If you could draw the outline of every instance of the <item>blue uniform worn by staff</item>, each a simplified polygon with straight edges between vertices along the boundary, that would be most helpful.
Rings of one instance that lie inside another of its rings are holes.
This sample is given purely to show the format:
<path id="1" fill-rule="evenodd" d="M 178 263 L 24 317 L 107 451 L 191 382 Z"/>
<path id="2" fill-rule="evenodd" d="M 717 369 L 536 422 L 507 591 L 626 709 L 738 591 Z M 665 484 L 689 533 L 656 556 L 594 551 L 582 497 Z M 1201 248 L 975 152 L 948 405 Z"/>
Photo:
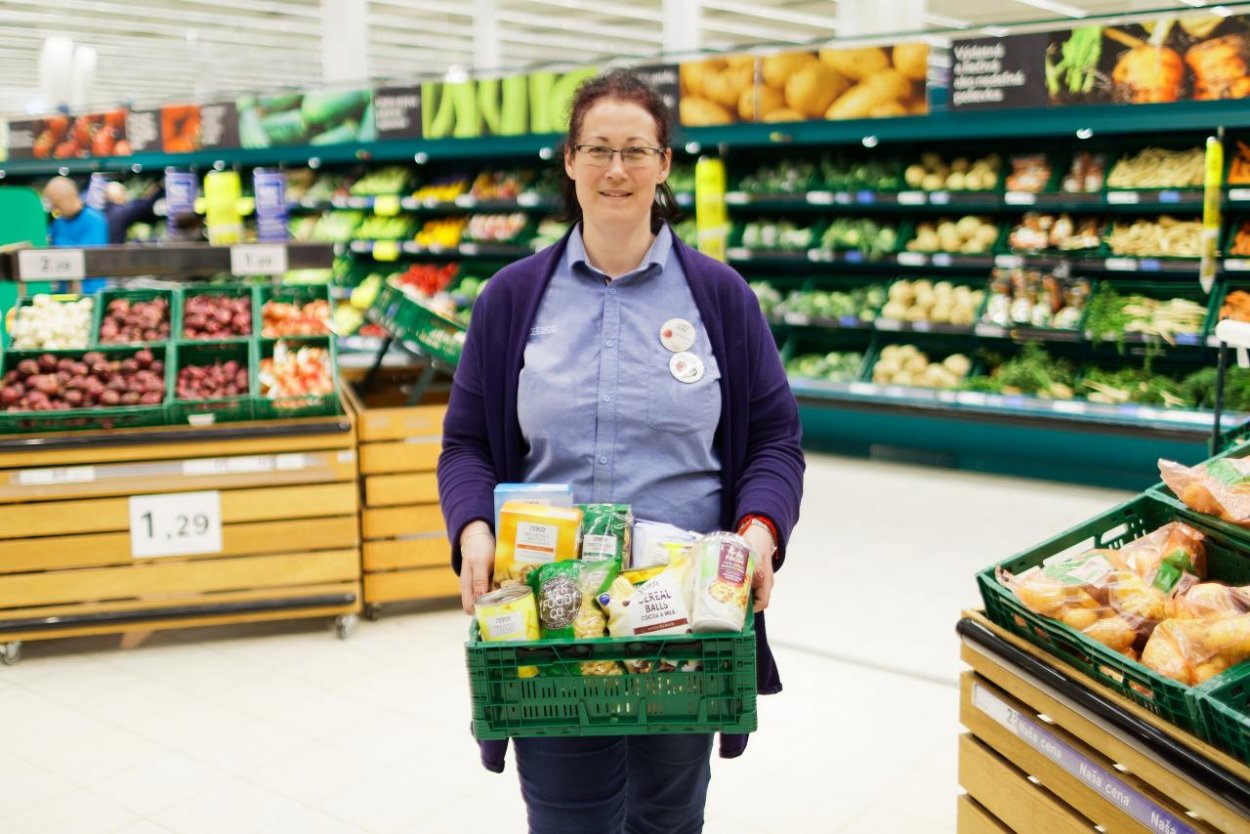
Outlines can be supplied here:
<path id="1" fill-rule="evenodd" d="M 109 241 L 107 220 L 102 213 L 85 205 L 82 200 L 77 185 L 67 177 L 54 177 L 45 185 L 44 196 L 56 217 L 49 226 L 49 245 L 59 247 L 82 247 L 107 245 Z M 104 287 L 107 281 L 102 278 L 88 278 L 83 281 L 83 292 L 92 293 Z"/>
<path id="2" fill-rule="evenodd" d="M 666 181 L 671 163 L 668 111 L 658 93 L 627 72 L 616 71 L 586 82 L 574 97 L 564 158 L 564 202 L 573 227 L 561 242 L 498 272 L 476 303 L 446 416 L 437 479 L 466 613 L 490 584 L 495 553 L 493 489 L 499 483 L 533 480 L 569 482 L 576 500 L 631 503 L 637 516 L 702 530 L 740 530 L 761 559 L 752 583 L 755 598 L 759 692 L 781 691 L 762 619 L 799 510 L 804 466 L 797 409 L 772 336 L 754 295 L 740 274 L 675 240 L 667 223 L 679 213 Z M 531 832 L 658 832 L 684 834 L 701 831 L 710 773 L 711 734 L 579 738 L 515 738 L 516 761 Z M 507 742 L 481 742 L 483 764 L 502 772 Z M 746 736 L 721 736 L 721 756 L 735 757 L 745 749 Z"/>

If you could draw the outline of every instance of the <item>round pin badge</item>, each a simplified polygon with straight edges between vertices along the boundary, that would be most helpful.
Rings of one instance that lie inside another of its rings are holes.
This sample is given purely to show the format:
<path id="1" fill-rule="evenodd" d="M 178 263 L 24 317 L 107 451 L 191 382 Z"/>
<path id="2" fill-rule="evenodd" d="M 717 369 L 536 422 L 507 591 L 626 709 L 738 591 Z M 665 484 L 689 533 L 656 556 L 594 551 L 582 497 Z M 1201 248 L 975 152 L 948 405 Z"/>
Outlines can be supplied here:
<path id="1" fill-rule="evenodd" d="M 670 371 L 674 378 L 683 383 L 692 384 L 697 382 L 703 378 L 705 371 L 705 366 L 703 360 L 693 353 L 682 352 L 676 354 L 671 358 L 669 363 Z"/>
<path id="2" fill-rule="evenodd" d="M 673 318 L 664 323 L 660 331 L 660 339 L 663 346 L 672 353 L 679 353 L 687 351 L 694 345 L 696 333 L 693 324 L 685 319 Z"/>

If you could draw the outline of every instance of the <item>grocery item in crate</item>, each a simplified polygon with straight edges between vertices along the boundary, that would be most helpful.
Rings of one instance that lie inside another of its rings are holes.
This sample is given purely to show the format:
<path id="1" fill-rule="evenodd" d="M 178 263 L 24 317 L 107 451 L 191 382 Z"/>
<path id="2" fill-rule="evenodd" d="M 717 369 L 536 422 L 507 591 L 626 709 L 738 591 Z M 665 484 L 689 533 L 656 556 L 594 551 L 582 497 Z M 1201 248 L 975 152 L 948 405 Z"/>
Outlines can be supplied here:
<path id="1" fill-rule="evenodd" d="M 98 341 L 105 344 L 118 344 L 167 340 L 170 333 L 170 304 L 167 298 L 160 296 L 147 301 L 133 301 L 126 297 L 112 299 L 108 304 L 101 322 Z"/>
<path id="2" fill-rule="evenodd" d="M 1074 221 L 1070 214 L 1057 215 L 1038 212 L 1030 212 L 1025 214 L 1020 223 L 1010 232 L 1009 245 L 1013 251 L 1030 252 L 1039 252 L 1047 250 L 1076 251 L 1098 249 L 1101 244 L 1101 225 L 1099 219 L 1087 217 Z"/>
<path id="3" fill-rule="evenodd" d="M 427 220 L 415 236 L 415 242 L 419 247 L 433 249 L 451 249 L 457 247 L 461 241 L 467 218 L 461 217 L 452 218 L 439 218 Z"/>
<path id="4" fill-rule="evenodd" d="M 909 166 L 904 170 L 904 178 L 908 187 L 932 191 L 948 190 L 953 191 L 971 191 L 992 190 L 997 188 L 1002 160 L 997 153 L 971 161 L 965 157 L 958 157 L 947 163 L 936 153 L 926 153 L 921 156 L 920 163 Z"/>
<path id="5" fill-rule="evenodd" d="M 1148 640 L 1140 656 L 1143 665 L 1188 686 L 1198 685 L 1250 657 L 1250 615 L 1239 615 L 1201 619 L 1171 619 L 1159 624 Z"/>
<path id="6" fill-rule="evenodd" d="M 556 562 L 540 565 L 529 574 L 526 581 L 534 593 L 542 639 L 596 639 L 607 635 L 608 617 L 597 603 L 598 596 L 607 590 L 618 577 L 617 565 L 611 560 L 594 560 L 589 562 L 577 560 Z M 624 674 L 620 663 L 598 661 L 572 664 L 566 670 L 558 667 L 548 669 L 547 674 L 579 674 L 589 676 L 607 676 Z"/>
<path id="7" fill-rule="evenodd" d="M 691 629 L 692 594 L 693 586 L 691 577 L 692 559 L 683 555 L 661 569 L 653 571 L 650 577 L 636 587 L 626 575 L 618 576 L 598 598 L 598 602 L 608 615 L 608 630 L 612 637 L 621 637 L 689 633 Z M 643 664 L 627 661 L 626 666 L 632 672 L 649 671 Z"/>
<path id="8" fill-rule="evenodd" d="M 533 569 L 542 564 L 576 559 L 580 550 L 581 510 L 574 507 L 560 507 L 509 501 L 502 505 L 497 533 L 494 581 L 496 587 L 522 583 Z"/>
<path id="9" fill-rule="evenodd" d="M 246 396 L 249 392 L 249 375 L 247 365 L 231 359 L 223 362 L 218 361 L 208 365 L 186 365 L 180 368 L 177 379 L 177 398 L 184 400 L 203 400 Z"/>
<path id="10" fill-rule="evenodd" d="M 11 313 L 12 317 L 10 329 L 13 350 L 39 350 L 82 349 L 88 346 L 91 336 L 94 299 L 87 297 L 71 300 L 57 300 L 46 294 L 39 294 L 34 296 L 30 305 L 15 307 Z"/>
<path id="11" fill-rule="evenodd" d="M 1169 612 L 1171 618 L 1182 619 L 1198 619 L 1243 614 L 1250 610 L 1250 588 L 1235 588 L 1215 582 L 1205 582 L 1192 586 L 1187 590 L 1174 596 L 1170 601 Z"/>
<path id="12" fill-rule="evenodd" d="M 1161 458 L 1158 463 L 1162 480 L 1185 504 L 1195 511 L 1214 516 L 1231 523 L 1250 526 L 1250 459 L 1238 458 L 1223 458 L 1190 467 Z"/>
<path id="13" fill-rule="evenodd" d="M 794 357 L 787 362 L 785 367 L 787 376 L 792 379 L 809 379 L 837 383 L 849 383 L 858 381 L 863 362 L 864 354 L 854 351 L 834 351 L 824 354 L 807 354 Z"/>
<path id="14" fill-rule="evenodd" d="M 749 604 L 751 583 L 756 566 L 756 556 L 744 538 L 733 533 L 717 532 L 701 538 L 691 546 L 695 580 L 692 629 L 696 633 L 740 631 L 743 627 Z"/>
<path id="15" fill-rule="evenodd" d="M 1205 534 L 1182 522 L 1171 522 L 1144 536 L 1126 544 L 1116 553 L 1123 567 L 1131 571 L 1152 587 L 1164 593 L 1180 592 L 1189 588 L 1206 576 Z"/>
<path id="16" fill-rule="evenodd" d="M 289 401 L 332 394 L 334 387 L 334 370 L 328 349 L 304 345 L 295 348 L 280 341 L 274 345 L 273 356 L 261 360 L 258 375 L 261 396 L 278 401 L 278 407 L 284 407 L 289 403 L 293 408 L 303 404 Z"/>
<path id="17" fill-rule="evenodd" d="M 182 337 L 188 339 L 219 339 L 246 336 L 252 334 L 252 311 L 250 290 L 247 294 L 234 296 L 230 295 L 209 294 L 189 295 L 184 298 L 182 315 L 183 329 Z"/>
<path id="18" fill-rule="evenodd" d="M 1106 173 L 1107 160 L 1104 154 L 1082 151 L 1074 155 L 1069 171 L 1062 181 L 1061 190 L 1066 193 L 1096 193 L 1102 190 Z"/>
<path id="19" fill-rule="evenodd" d="M 970 255 L 982 255 L 990 252 L 998 238 L 998 229 L 989 218 L 974 216 L 965 216 L 956 221 L 947 218 L 935 223 L 927 221 L 918 224 L 916 235 L 907 245 L 907 250 L 912 252 L 931 253 L 937 252 Z"/>
<path id="20" fill-rule="evenodd" d="M 749 249 L 766 250 L 805 250 L 815 245 L 813 227 L 800 227 L 788 219 L 779 221 L 761 221 L 747 223 L 743 230 L 742 246 Z"/>
<path id="21" fill-rule="evenodd" d="M 843 291 L 807 290 L 793 290 L 776 311 L 783 316 L 793 315 L 828 320 L 840 324 L 843 319 L 852 319 L 858 322 L 871 322 L 886 299 L 886 290 L 883 285 L 875 284 Z"/>
<path id="22" fill-rule="evenodd" d="M 1221 307 L 1219 316 L 1220 320 L 1229 319 L 1237 321 L 1250 322 L 1250 293 L 1243 290 L 1233 290 L 1227 294 Z"/>
<path id="23" fill-rule="evenodd" d="M 1112 189 L 1199 188 L 1203 187 L 1205 172 L 1205 150 L 1198 147 L 1184 151 L 1174 151 L 1158 148 L 1146 148 L 1136 155 L 1124 157 L 1116 163 L 1107 179 L 1107 186 Z"/>
<path id="24" fill-rule="evenodd" d="M 947 281 L 932 282 L 926 279 L 896 281 L 889 289 L 887 302 L 880 313 L 882 319 L 915 323 L 924 322 L 971 327 L 985 297 L 984 290 L 963 286 L 957 286 Z"/>
<path id="25" fill-rule="evenodd" d="M 1053 329 L 1074 330 L 1078 327 L 1082 312 L 1088 301 L 1092 289 L 1088 278 L 1059 278 L 1049 272 L 1014 268 L 994 270 L 990 289 L 991 295 L 982 319 L 985 323 L 1005 327 L 1021 326 Z"/>
<path id="26" fill-rule="evenodd" d="M 880 385 L 900 385 L 947 389 L 955 387 L 971 371 L 971 362 L 965 354 L 953 354 L 941 362 L 931 361 L 928 356 L 912 345 L 890 345 L 883 348 L 879 359 L 873 369 L 873 382 Z"/>
<path id="27" fill-rule="evenodd" d="M 1052 166 L 1046 155 L 1041 153 L 1013 156 L 1010 161 L 1011 169 L 1007 176 L 1006 187 L 1008 191 L 1034 193 L 1042 192 L 1050 180 L 1052 172 Z"/>
<path id="28" fill-rule="evenodd" d="M 666 523 L 647 521 L 639 519 L 634 522 L 632 546 L 624 568 L 632 570 L 659 567 L 669 564 L 676 558 L 689 555 L 693 543 L 699 538 L 697 534 Z"/>
<path id="29" fill-rule="evenodd" d="M 1239 185 L 1250 184 L 1250 146 L 1239 140 L 1235 144 L 1236 152 L 1232 161 L 1230 168 L 1228 181 L 1230 185 Z"/>
<path id="30" fill-rule="evenodd" d="M 512 241 L 528 225 L 528 216 L 522 212 L 507 214 L 491 214 L 475 215 L 469 219 L 465 235 L 467 239 L 485 243 L 503 243 Z"/>
<path id="31" fill-rule="evenodd" d="M 1107 240 L 1112 252 L 1118 256 L 1143 257 L 1200 257 L 1202 225 L 1199 221 L 1180 221 L 1168 215 L 1161 215 L 1156 222 L 1140 219 L 1131 224 L 1115 223 Z"/>
<path id="32" fill-rule="evenodd" d="M 151 351 L 144 349 L 125 359 L 110 358 L 99 352 L 86 352 L 79 358 L 44 354 L 36 358 L 26 358 L 16 361 L 16 366 L 7 371 L 0 387 L 0 408 L 6 411 L 63 411 L 81 408 L 161 405 L 165 396 L 165 365 Z"/>
<path id="33" fill-rule="evenodd" d="M 487 642 L 531 641 L 540 639 L 541 635 L 534 595 L 530 587 L 518 585 L 486 593 L 475 600 L 474 607 L 481 637 Z"/>
<path id="34" fill-rule="evenodd" d="M 285 302 L 269 299 L 262 308 L 262 338 L 272 338 L 290 336 L 316 336 L 328 334 L 331 315 L 329 302 L 323 299 L 316 299 L 305 304 Z"/>
<path id="35" fill-rule="evenodd" d="M 1227 253 L 1228 255 L 1241 257 L 1250 256 L 1250 221 L 1243 221 L 1234 234 L 1233 240 Z"/>
<path id="36" fill-rule="evenodd" d="M 546 506 L 573 507 L 573 494 L 571 484 L 523 483 L 502 483 L 496 485 L 493 492 L 494 512 L 494 531 L 500 531 L 500 512 L 505 503 L 511 502 Z"/>
<path id="37" fill-rule="evenodd" d="M 634 518 L 629 504 L 579 504 L 583 513 L 581 541 L 581 559 L 586 560 L 611 559 L 617 563 L 619 569 L 624 566 L 631 551 Z"/>

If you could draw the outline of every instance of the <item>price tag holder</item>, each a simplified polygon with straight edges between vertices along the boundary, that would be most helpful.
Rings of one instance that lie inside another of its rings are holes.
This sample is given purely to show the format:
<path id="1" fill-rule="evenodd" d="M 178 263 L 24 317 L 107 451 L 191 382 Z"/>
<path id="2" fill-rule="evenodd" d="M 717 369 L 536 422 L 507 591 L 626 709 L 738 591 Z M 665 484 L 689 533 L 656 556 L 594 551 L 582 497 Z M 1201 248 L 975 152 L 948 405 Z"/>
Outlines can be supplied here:
<path id="1" fill-rule="evenodd" d="M 1162 204 L 1175 204 L 1181 202 L 1181 195 L 1179 191 L 1173 190 L 1163 190 L 1158 193 L 1158 202 Z"/>
<path id="2" fill-rule="evenodd" d="M 232 275 L 281 275 L 288 271 L 287 247 L 283 245 L 248 244 L 232 246 L 230 251 Z"/>
<path id="3" fill-rule="evenodd" d="M 398 215 L 401 208 L 401 201 L 399 196 L 395 195 L 382 195 L 375 198 L 374 209 L 375 214 L 382 217 L 389 217 Z"/>
<path id="4" fill-rule="evenodd" d="M 922 191 L 902 191 L 897 194 L 897 201 L 899 205 L 912 206 L 927 204 L 927 195 Z"/>
<path id="5" fill-rule="evenodd" d="M 853 201 L 853 195 L 847 192 L 837 192 L 834 196 L 834 202 L 838 205 L 850 205 Z"/>
<path id="6" fill-rule="evenodd" d="M 82 280 L 86 275 L 84 250 L 69 248 L 51 248 L 49 249 L 25 249 L 18 252 L 18 268 L 21 281 L 71 280 Z"/>
<path id="7" fill-rule="evenodd" d="M 223 548 L 220 492 L 216 491 L 132 496 L 129 500 L 129 509 L 132 557 L 138 559 L 213 553 L 220 553 Z"/>
<path id="8" fill-rule="evenodd" d="M 398 259 L 400 252 L 399 242 L 382 240 L 373 242 L 372 254 L 374 259 L 378 261 L 394 261 Z"/>
<path id="9" fill-rule="evenodd" d="M 727 257 L 732 260 L 751 260 L 751 252 L 749 249 L 741 247 L 735 247 L 727 249 Z"/>
<path id="10" fill-rule="evenodd" d="M 1009 191 L 1004 194 L 1004 202 L 1008 205 L 1029 206 L 1034 205 L 1037 201 L 1036 194 L 1028 192 Z"/>
<path id="11" fill-rule="evenodd" d="M 823 191 L 814 191 L 806 193 L 806 200 L 808 204 L 815 205 L 830 205 L 834 204 L 835 197 L 833 192 Z"/>
<path id="12" fill-rule="evenodd" d="M 476 256 L 481 253 L 478 244 L 472 243 L 464 243 L 459 246 L 459 253 L 465 256 Z"/>
<path id="13" fill-rule="evenodd" d="M 1084 403 L 1071 401 L 1059 400 L 1052 400 L 1050 406 L 1052 411 L 1059 414 L 1082 415 L 1087 414 L 1087 409 Z"/>
<path id="14" fill-rule="evenodd" d="M 936 267 L 949 267 L 952 265 L 953 261 L 952 255 L 948 253 L 936 253 L 931 258 L 932 265 Z"/>
<path id="15" fill-rule="evenodd" d="M 1230 201 L 1250 201 L 1250 188 L 1231 188 L 1228 193 L 1228 197 Z"/>
<path id="16" fill-rule="evenodd" d="M 849 385 L 849 393 L 856 395 L 870 396 L 877 394 L 877 386 L 870 383 L 855 382 Z"/>
<path id="17" fill-rule="evenodd" d="M 897 255 L 897 261 L 900 266 L 919 267 L 926 265 L 927 260 L 926 255 L 919 253 L 905 252 Z"/>
<path id="18" fill-rule="evenodd" d="M 851 250 L 844 253 L 843 256 L 844 261 L 848 263 L 862 263 L 864 260 L 864 253 L 858 250 Z"/>
<path id="19" fill-rule="evenodd" d="M 1250 260 L 1240 259 L 1229 259 L 1224 262 L 1225 269 L 1229 271 L 1250 271 Z"/>
<path id="20" fill-rule="evenodd" d="M 526 192 L 517 196 L 516 201 L 518 206 L 530 208 L 538 206 L 540 202 L 540 197 L 537 193 L 531 192 Z"/>
<path id="21" fill-rule="evenodd" d="M 1112 271 L 1138 271 L 1138 263 L 1135 259 L 1125 258 L 1107 258 L 1105 261 L 1105 269 Z"/>
<path id="22" fill-rule="evenodd" d="M 856 195 L 856 203 L 864 205 L 870 205 L 875 203 L 876 196 L 874 192 L 866 190 L 861 190 Z"/>
<path id="23" fill-rule="evenodd" d="M 936 191 L 929 194 L 929 202 L 935 205 L 946 205 L 950 203 L 950 193 L 946 191 Z"/>
<path id="24" fill-rule="evenodd" d="M 732 192 L 726 192 L 724 196 L 724 202 L 729 205 L 746 205 L 750 200 L 750 195 L 742 191 L 734 191 Z"/>
<path id="25" fill-rule="evenodd" d="M 1010 269 L 1023 267 L 1024 263 L 1024 257 L 1016 255 L 997 255 L 994 260 L 995 266 L 1001 268 Z"/>
<path id="26" fill-rule="evenodd" d="M 1140 203 L 1140 195 L 1135 191 L 1109 191 L 1106 196 L 1107 203 L 1111 205 L 1133 205 Z"/>
<path id="27" fill-rule="evenodd" d="M 46 468 L 21 470 L 16 473 L 16 483 L 20 486 L 43 486 L 93 482 L 96 477 L 95 466 L 75 466 L 74 467 Z"/>
<path id="28" fill-rule="evenodd" d="M 882 331 L 896 332 L 902 330 L 902 322 L 894 319 L 880 318 L 875 323 L 876 329 Z"/>

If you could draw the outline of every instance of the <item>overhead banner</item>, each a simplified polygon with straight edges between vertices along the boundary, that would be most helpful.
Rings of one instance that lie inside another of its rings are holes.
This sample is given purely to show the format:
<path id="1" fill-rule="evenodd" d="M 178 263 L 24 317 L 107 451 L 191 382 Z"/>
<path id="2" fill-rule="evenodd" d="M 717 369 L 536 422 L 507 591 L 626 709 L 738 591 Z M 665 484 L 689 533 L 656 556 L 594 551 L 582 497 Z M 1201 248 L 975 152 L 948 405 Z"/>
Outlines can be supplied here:
<path id="1" fill-rule="evenodd" d="M 422 135 L 421 87 L 417 86 L 389 87 L 375 90 L 373 94 L 373 103 L 375 127 L 377 138 L 382 140 L 399 139 L 419 139 Z"/>
<path id="2" fill-rule="evenodd" d="M 895 117 L 927 114 L 928 44 L 919 42 L 882 47 L 793 51 L 764 56 L 732 55 L 684 63 L 680 67 L 680 109 L 683 126 L 708 126 L 747 122 L 785 122 Z"/>
<path id="3" fill-rule="evenodd" d="M 372 141 L 376 139 L 372 91 L 367 89 L 323 90 L 243 97 L 237 101 L 239 137 L 243 148 L 262 148 L 301 145 L 333 145 Z"/>
<path id="4" fill-rule="evenodd" d="M 235 103 L 230 102 L 199 105 L 199 125 L 200 145 L 201 149 L 230 149 L 240 147 L 239 115 Z"/>
<path id="5" fill-rule="evenodd" d="M 9 126 L 9 158 L 14 159 L 71 159 L 93 157 L 126 156 L 131 154 L 130 145 L 126 138 L 126 125 L 127 113 L 123 108 L 102 113 L 83 114 L 75 117 L 65 114 L 57 114 L 36 119 L 10 121 Z"/>
<path id="6" fill-rule="evenodd" d="M 507 136 L 564 132 L 567 127 L 573 97 L 582 83 L 598 74 L 597 67 L 583 67 L 566 73 L 542 72 L 499 79 L 484 79 L 422 84 L 421 90 L 422 133 L 425 139 L 468 138 L 497 135 Z"/>
<path id="7" fill-rule="evenodd" d="M 956 111 L 998 108 L 1108 104 L 1148 104 L 1250 98 L 1250 16 L 1222 17 L 1208 13 L 1163 17 L 1138 23 L 1113 26 L 1088 26 L 1041 34 L 961 41 L 955 45 L 950 107 Z"/>
<path id="8" fill-rule="evenodd" d="M 129 111 L 126 116 L 126 137 L 133 153 L 161 152 L 166 149 L 162 140 L 161 110 L 157 110 Z"/>
<path id="9" fill-rule="evenodd" d="M 680 81 L 680 66 L 676 64 L 661 64 L 633 67 L 630 71 L 654 89 L 659 92 L 670 112 L 678 115 L 681 90 Z"/>

